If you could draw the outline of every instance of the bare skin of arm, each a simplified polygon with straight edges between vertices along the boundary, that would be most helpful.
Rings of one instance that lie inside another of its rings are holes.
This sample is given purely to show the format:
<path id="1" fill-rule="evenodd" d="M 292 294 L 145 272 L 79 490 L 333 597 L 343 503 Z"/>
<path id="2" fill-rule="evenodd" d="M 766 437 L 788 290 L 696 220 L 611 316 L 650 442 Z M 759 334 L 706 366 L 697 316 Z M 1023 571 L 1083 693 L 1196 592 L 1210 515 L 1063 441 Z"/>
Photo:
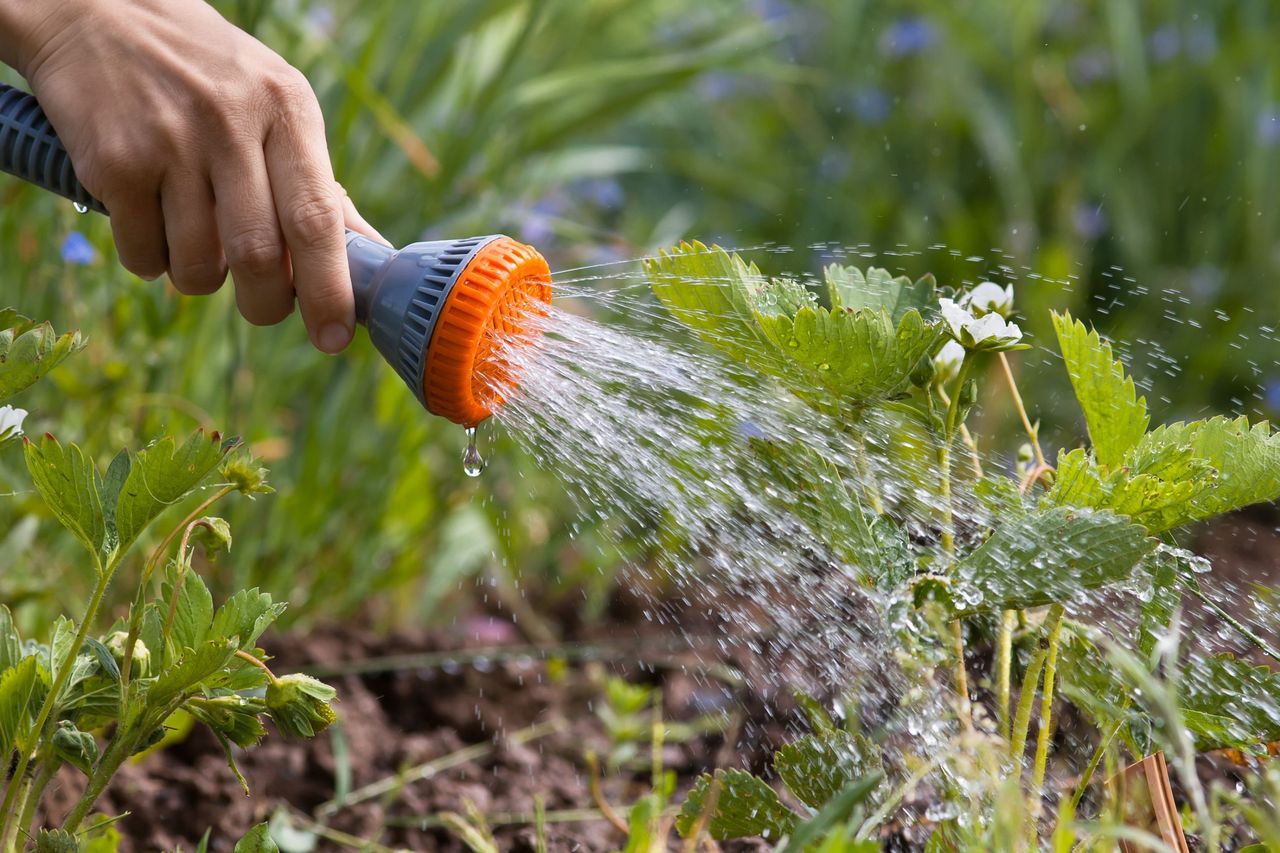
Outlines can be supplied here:
<path id="1" fill-rule="evenodd" d="M 363 220 L 332 174 L 320 106 L 305 77 L 264 45 L 231 24 L 201 0 L 0 0 L 0 59 L 24 75 L 69 152 L 80 181 L 108 208 L 121 264 L 147 280 L 167 273 L 177 289 L 189 295 L 216 292 L 230 270 L 241 315 L 258 326 L 278 323 L 293 311 L 295 297 L 313 345 L 327 353 L 341 352 L 351 340 L 356 319 L 344 243 L 345 227 L 382 239 Z"/>

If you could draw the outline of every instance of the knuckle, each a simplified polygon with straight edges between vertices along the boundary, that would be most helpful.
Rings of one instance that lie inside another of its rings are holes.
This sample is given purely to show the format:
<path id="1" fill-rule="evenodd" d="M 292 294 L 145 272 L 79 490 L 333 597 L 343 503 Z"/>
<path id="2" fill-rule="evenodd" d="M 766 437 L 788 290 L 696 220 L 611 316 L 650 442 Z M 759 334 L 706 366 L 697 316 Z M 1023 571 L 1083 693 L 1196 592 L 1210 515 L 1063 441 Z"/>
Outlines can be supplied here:
<path id="1" fill-rule="evenodd" d="M 251 276 L 267 276 L 276 274 L 281 270 L 285 256 L 285 250 L 276 234 L 260 230 L 249 230 L 229 238 L 224 248 L 229 265 Z"/>
<path id="2" fill-rule="evenodd" d="M 342 232 L 344 218 L 340 208 L 333 198 L 314 196 L 295 205 L 285 218 L 285 227 L 291 243 L 304 250 L 318 249 L 326 246 L 338 235 Z"/>

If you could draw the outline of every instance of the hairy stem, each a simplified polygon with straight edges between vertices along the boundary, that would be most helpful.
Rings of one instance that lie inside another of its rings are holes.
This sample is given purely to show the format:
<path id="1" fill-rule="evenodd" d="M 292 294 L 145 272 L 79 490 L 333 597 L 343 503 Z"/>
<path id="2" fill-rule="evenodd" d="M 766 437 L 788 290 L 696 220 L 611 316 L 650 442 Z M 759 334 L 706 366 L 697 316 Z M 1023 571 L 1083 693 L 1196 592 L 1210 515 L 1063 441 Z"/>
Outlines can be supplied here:
<path id="1" fill-rule="evenodd" d="M 1198 583 L 1185 585 L 1193 594 L 1204 603 L 1220 618 L 1254 644 L 1264 653 L 1280 663 L 1280 653 L 1255 632 L 1209 598 L 1200 588 Z"/>
<path id="2" fill-rule="evenodd" d="M 65 658 L 58 663 L 58 671 L 50 690 L 46 695 L 31 730 L 19 745 L 19 759 L 8 785 L 3 802 L 0 806 L 0 820 L 4 831 L 0 835 L 6 844 L 0 848 L 7 851 L 14 837 L 12 832 L 16 823 L 16 799 L 20 788 L 26 784 L 26 776 L 31 757 L 36 748 L 53 711 L 57 700 L 70 675 L 71 670 L 112 579 L 118 560 L 114 559 L 104 568 L 96 553 L 94 559 L 98 580 L 83 618 Z"/>
<path id="3" fill-rule="evenodd" d="M 30 831 L 36 811 L 45 789 L 51 781 L 61 763 L 47 749 L 42 751 L 39 770 L 34 780 L 25 795 L 25 803 L 22 807 L 20 819 L 16 829 L 20 833 Z"/>
<path id="4" fill-rule="evenodd" d="M 860 488 L 863 492 L 864 498 L 877 516 L 884 513 L 884 507 L 880 492 L 879 484 L 869 463 L 864 432 L 857 428 L 851 428 L 850 431 L 855 441 L 855 460 Z"/>
<path id="5" fill-rule="evenodd" d="M 1052 707 L 1054 696 L 1056 667 L 1061 638 L 1062 619 L 1065 609 L 1062 604 L 1055 604 L 1050 607 L 1048 618 L 1048 645 L 1044 671 L 1041 705 L 1031 791 L 1031 826 L 1034 833 L 1036 821 L 1042 811 L 1042 791 L 1046 772 L 1049 744 L 1052 732 Z"/>
<path id="6" fill-rule="evenodd" d="M 1021 396 L 1006 353 L 1001 351 L 998 356 L 1011 391 L 1011 396 L 1024 428 L 1030 440 L 1037 465 L 1041 467 L 1048 467 L 1043 451 L 1038 440 L 1038 430 L 1031 424 Z"/>
<path id="7" fill-rule="evenodd" d="M 1070 803 L 1070 811 L 1075 813 L 1091 781 L 1107 750 L 1114 741 L 1126 721 L 1122 718 L 1113 728 L 1109 734 L 1101 741 L 1095 750 L 1074 791 Z M 1124 707 L 1126 711 L 1130 702 L 1126 700 Z"/>
<path id="8" fill-rule="evenodd" d="M 128 636 L 122 661 L 121 688 L 121 697 L 122 707 L 125 700 L 135 645 L 141 630 L 141 624 L 145 607 L 145 595 L 155 570 L 173 539 L 193 522 L 199 518 L 215 503 L 235 490 L 236 486 L 226 485 L 198 505 L 179 522 L 153 551 L 146 564 L 139 582 L 138 592 L 131 610 Z"/>
<path id="9" fill-rule="evenodd" d="M 109 744 L 95 767 L 83 794 L 63 823 L 63 830 L 74 834 L 87 816 L 115 773 L 132 752 L 133 738 L 126 736 L 132 732 L 118 732 Z"/>
<path id="10" fill-rule="evenodd" d="M 1038 649 L 1032 658 L 1024 675 L 1020 690 L 1019 699 L 1012 729 L 1012 740 L 1010 746 L 1010 756 L 1017 767 L 1021 767 L 1023 761 L 1036 689 L 1048 652 L 1047 645 Z"/>
<path id="11" fill-rule="evenodd" d="M 1012 664 L 1012 642 L 1017 612 L 1012 609 L 1003 610 L 997 645 L 997 699 L 1000 736 L 1007 742 L 1010 738 L 1012 721 L 1010 715 Z"/>

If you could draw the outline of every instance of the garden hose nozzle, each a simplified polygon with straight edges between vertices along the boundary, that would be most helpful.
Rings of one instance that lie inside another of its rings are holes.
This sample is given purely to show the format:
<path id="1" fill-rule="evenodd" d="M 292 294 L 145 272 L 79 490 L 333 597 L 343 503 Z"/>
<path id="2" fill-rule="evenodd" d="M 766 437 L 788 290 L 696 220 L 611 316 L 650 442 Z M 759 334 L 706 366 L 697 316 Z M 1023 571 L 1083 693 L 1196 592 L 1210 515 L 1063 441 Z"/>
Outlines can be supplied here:
<path id="1" fill-rule="evenodd" d="M 428 411 L 470 428 L 489 416 L 491 406 L 501 400 L 502 389 L 515 381 L 501 352 L 499 338 L 534 334 L 533 318 L 551 298 L 551 275 L 546 261 L 535 249 L 502 235 L 414 243 L 397 250 L 348 230 L 346 244 L 358 320 L 365 325 L 374 344 Z M 108 212 L 77 180 L 69 156 L 33 95 L 0 83 L 0 169 L 74 201 L 78 209 Z"/>

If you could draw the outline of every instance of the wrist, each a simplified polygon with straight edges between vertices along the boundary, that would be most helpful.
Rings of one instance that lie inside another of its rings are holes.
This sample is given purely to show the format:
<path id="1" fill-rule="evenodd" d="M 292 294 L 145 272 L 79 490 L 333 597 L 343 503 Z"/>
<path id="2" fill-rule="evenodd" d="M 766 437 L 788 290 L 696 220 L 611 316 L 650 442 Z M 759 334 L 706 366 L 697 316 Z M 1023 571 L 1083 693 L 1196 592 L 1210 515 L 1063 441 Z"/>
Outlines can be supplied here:
<path id="1" fill-rule="evenodd" d="M 98 4 L 93 0 L 0 0 L 0 60 L 16 70 L 28 81 L 43 61 L 72 30 L 79 27 L 87 15 Z"/>

